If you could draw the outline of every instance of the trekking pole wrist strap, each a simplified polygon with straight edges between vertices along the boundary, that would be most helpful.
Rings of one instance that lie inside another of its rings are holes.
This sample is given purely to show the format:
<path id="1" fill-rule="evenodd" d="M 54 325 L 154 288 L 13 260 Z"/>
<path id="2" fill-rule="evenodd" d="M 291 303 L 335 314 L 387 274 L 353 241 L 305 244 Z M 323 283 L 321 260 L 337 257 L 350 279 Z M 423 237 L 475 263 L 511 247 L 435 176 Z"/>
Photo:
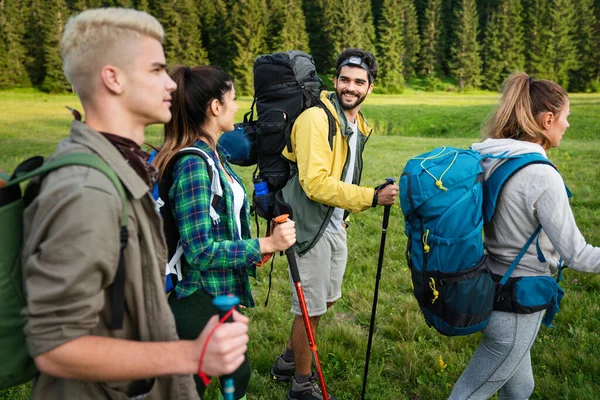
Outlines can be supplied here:
<path id="1" fill-rule="evenodd" d="M 374 192 L 374 194 L 372 204 L 371 206 L 373 207 L 377 207 L 378 203 L 378 189 L 376 188 Z"/>

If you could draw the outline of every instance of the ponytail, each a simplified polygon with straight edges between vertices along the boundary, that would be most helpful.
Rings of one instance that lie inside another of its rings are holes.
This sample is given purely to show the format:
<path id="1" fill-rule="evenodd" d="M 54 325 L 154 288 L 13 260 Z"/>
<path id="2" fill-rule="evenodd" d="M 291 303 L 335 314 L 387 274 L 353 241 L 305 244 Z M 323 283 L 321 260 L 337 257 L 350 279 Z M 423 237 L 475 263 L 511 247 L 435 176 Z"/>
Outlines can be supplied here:
<path id="1" fill-rule="evenodd" d="M 224 93 L 233 90 L 232 78 L 219 68 L 211 66 L 188 67 L 177 65 L 170 70 L 169 74 L 177 85 L 177 89 L 172 93 L 171 120 L 164 125 L 164 142 L 153 163 L 160 171 L 160 177 L 171 159 L 179 150 L 192 145 L 200 138 L 215 146 L 214 139 L 202 128 L 207 119 L 208 108 L 212 100 L 217 99 L 222 102 Z"/>
<path id="2" fill-rule="evenodd" d="M 541 144 L 544 149 L 548 149 L 552 143 L 544 133 L 541 119 L 544 113 L 549 112 L 558 115 L 563 108 L 568 97 L 564 89 L 554 82 L 547 80 L 536 80 L 521 72 L 515 72 L 506 79 L 502 86 L 502 94 L 498 108 L 485 125 L 482 132 L 484 137 L 501 139 L 508 138 Z"/>

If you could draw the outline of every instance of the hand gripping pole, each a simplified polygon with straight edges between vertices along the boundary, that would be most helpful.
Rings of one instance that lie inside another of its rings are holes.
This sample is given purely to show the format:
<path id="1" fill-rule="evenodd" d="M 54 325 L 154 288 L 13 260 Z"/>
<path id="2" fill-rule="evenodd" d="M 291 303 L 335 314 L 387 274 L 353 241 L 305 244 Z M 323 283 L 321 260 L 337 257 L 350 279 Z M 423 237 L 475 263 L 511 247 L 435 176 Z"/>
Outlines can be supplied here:
<path id="1" fill-rule="evenodd" d="M 240 303 L 239 298 L 230 294 L 229 296 L 219 296 L 213 299 L 213 304 L 219 311 L 219 315 L 221 320 L 235 307 Z M 223 395 L 225 400 L 234 400 L 235 389 L 233 376 L 229 375 L 224 375 L 226 376 L 222 376 L 223 386 Z M 224 322 L 233 322 L 233 316 L 230 314 Z"/>

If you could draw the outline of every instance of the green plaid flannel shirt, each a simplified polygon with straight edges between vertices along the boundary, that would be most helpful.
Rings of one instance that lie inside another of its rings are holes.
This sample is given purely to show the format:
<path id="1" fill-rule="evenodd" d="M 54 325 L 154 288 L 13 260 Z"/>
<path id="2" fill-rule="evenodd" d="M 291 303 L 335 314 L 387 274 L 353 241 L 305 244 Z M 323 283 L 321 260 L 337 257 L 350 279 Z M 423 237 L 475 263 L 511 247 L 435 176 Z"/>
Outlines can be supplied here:
<path id="1" fill-rule="evenodd" d="M 178 226 L 184 253 L 182 260 L 183 280 L 177 283 L 176 290 L 177 299 L 189 296 L 197 290 L 204 290 L 214 296 L 233 294 L 240 298 L 240 304 L 250 308 L 254 306 L 249 280 L 249 276 L 256 276 L 256 264 L 261 258 L 259 239 L 251 239 L 249 205 L 246 192 L 240 218 L 242 231 L 240 236 L 234 214 L 233 193 L 224 171 L 219 167 L 220 180 L 223 190 L 223 196 L 216 209 L 220 217 L 220 222 L 214 225 L 209 213 L 211 189 L 208 166 L 200 156 L 192 155 L 185 155 L 178 160 L 173 170 L 173 184 L 169 192 L 173 215 Z M 240 177 L 235 173 L 227 161 L 227 154 L 224 149 L 217 145 L 219 156 L 227 172 L 244 187 Z M 204 141 L 198 141 L 193 145 L 203 150 L 212 157 L 219 166 L 215 152 Z"/>

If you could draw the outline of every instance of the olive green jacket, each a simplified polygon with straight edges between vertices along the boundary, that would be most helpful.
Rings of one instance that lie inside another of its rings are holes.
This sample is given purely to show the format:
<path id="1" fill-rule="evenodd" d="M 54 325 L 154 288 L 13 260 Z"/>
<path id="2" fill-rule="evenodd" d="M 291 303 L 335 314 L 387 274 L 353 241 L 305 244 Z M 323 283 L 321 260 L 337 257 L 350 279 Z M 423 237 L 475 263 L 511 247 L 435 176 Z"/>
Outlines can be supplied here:
<path id="1" fill-rule="evenodd" d="M 70 136 L 59 144 L 54 156 L 75 152 L 84 152 L 97 155 L 111 167 L 120 179 L 128 195 L 129 238 L 125 252 L 125 311 L 122 330 L 109 330 L 111 307 L 108 288 L 114 280 L 119 256 L 119 222 L 122 204 L 114 186 L 102 172 L 83 166 L 67 166 L 49 173 L 42 181 L 39 194 L 25 210 L 24 223 L 23 273 L 27 304 L 23 311 L 26 321 L 25 331 L 30 355 L 35 357 L 75 339 L 89 335 L 140 341 L 172 341 L 178 339 L 172 314 L 165 296 L 163 279 L 167 253 L 162 230 L 162 223 L 146 185 L 112 144 L 100 134 L 79 121 L 73 121 Z M 42 372 L 34 382 L 32 399 L 124 399 L 147 393 L 146 399 L 198 399 L 192 376 L 169 376 L 134 382 L 91 382 L 56 378 Z"/>

